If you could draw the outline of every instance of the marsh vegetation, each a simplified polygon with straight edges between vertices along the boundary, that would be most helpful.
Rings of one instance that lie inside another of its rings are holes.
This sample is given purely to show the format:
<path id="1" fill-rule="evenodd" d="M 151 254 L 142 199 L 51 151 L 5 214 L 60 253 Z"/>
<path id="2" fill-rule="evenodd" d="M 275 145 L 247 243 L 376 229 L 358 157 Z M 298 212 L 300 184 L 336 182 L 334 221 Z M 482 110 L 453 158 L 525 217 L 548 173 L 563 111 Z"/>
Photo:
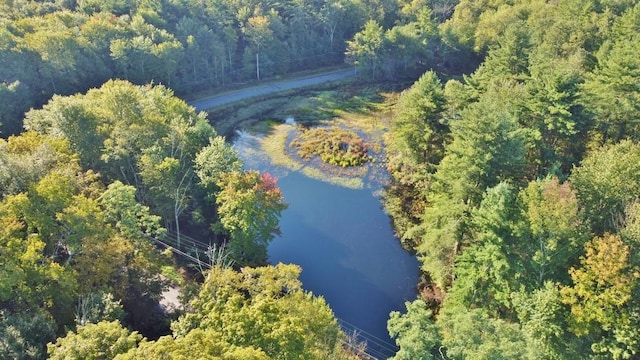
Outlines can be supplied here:
<path id="1" fill-rule="evenodd" d="M 389 109 L 396 96 L 392 93 L 365 85 L 350 84 L 338 87 L 330 84 L 293 95 L 284 93 L 254 100 L 250 104 L 244 103 L 242 107 L 227 107 L 209 115 L 219 132 L 237 135 L 240 128 L 244 137 L 250 135 L 256 137 L 262 153 L 267 155 L 271 164 L 283 167 L 291 171 L 299 171 L 311 178 L 353 189 L 368 187 L 380 189 L 387 179 L 383 147 L 383 134 L 388 131 Z"/>
<path id="2" fill-rule="evenodd" d="M 368 146 L 364 139 L 355 132 L 335 126 L 330 127 L 300 128 L 295 135 L 294 139 L 290 142 L 289 146 L 297 150 L 297 154 L 304 159 L 309 160 L 317 156 L 325 163 L 345 168 L 359 166 L 369 161 Z"/>

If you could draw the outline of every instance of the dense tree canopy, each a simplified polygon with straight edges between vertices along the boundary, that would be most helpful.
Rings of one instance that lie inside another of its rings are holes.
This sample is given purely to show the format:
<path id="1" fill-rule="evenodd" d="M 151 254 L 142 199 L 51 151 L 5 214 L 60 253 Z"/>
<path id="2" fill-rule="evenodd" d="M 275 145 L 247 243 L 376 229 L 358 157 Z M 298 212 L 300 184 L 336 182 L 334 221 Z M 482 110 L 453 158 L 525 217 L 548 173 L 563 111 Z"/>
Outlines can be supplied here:
<path id="1" fill-rule="evenodd" d="M 50 344 L 48 350 L 51 359 L 112 359 L 118 354 L 123 353 L 136 346 L 141 339 L 141 335 L 135 332 L 131 332 L 125 328 L 117 321 L 110 322 L 106 321 L 102 321 L 95 324 L 90 324 L 78 327 L 77 333 L 69 332 L 68 335 L 62 338 L 58 338 L 55 344 Z"/>
<path id="2" fill-rule="evenodd" d="M 237 155 L 207 121 L 173 93 L 184 94 L 346 62 L 354 67 L 360 81 L 398 84 L 400 79 L 419 79 L 397 97 L 387 136 L 388 170 L 393 176 L 384 201 L 403 244 L 419 256 L 423 277 L 420 299 L 406 303 L 406 313 L 393 312 L 387 326 L 400 348 L 395 359 L 514 359 L 637 358 L 640 351 L 640 260 L 639 159 L 640 75 L 640 4 L 633 0 L 385 0 L 259 1 L 248 3 L 228 1 L 0 1 L 0 158 L 0 358 L 68 358 L 190 357 L 193 348 L 205 358 L 242 359 L 347 359 L 336 320 L 324 300 L 301 290 L 298 267 L 281 265 L 258 268 L 212 268 L 181 316 L 172 323 L 173 336 L 166 336 L 169 322 L 155 311 L 173 261 L 152 242 L 173 235 L 179 248 L 186 234 L 225 245 L 237 265 L 265 264 L 267 244 L 278 231 L 279 214 L 286 208 L 273 176 L 243 170 Z"/>
<path id="3" fill-rule="evenodd" d="M 5 196 L 1 202 L 0 218 L 3 224 L 2 251 L 3 274 L 0 284 L 2 296 L 0 301 L 7 317 L 20 313 L 45 314 L 44 319 L 52 319 L 56 331 L 72 326 L 77 319 L 76 306 L 77 300 L 98 291 L 112 293 L 129 314 L 135 313 L 139 319 L 130 318 L 131 323 L 146 331 L 152 303 L 158 299 L 163 283 L 158 274 L 164 261 L 146 237 L 150 233 L 161 233 L 160 218 L 150 214 L 148 208 L 135 202 L 135 188 L 118 183 L 105 191 L 95 172 L 82 172 L 75 161 L 76 166 L 46 171 L 20 193 Z"/>
<path id="4" fill-rule="evenodd" d="M 143 341 L 139 346 L 118 358 L 125 359 L 134 359 L 151 354 L 156 357 L 183 358 L 199 354 L 206 358 L 241 359 L 347 359 L 348 355 L 338 345 L 339 328 L 336 320 L 324 300 L 302 290 L 298 277 L 301 268 L 294 265 L 280 265 L 256 268 L 243 268 L 240 272 L 230 269 L 215 267 L 208 273 L 199 293 L 189 306 L 190 310 L 171 325 L 174 335 L 163 337 L 154 342 Z"/>
<path id="5" fill-rule="evenodd" d="M 165 227 L 181 236 L 180 224 L 193 224 L 192 228 L 210 235 L 209 225 L 216 221 L 215 214 L 203 219 L 199 214 L 210 214 L 206 210 L 206 195 L 200 190 L 197 179 L 199 169 L 195 161 L 201 151 L 209 151 L 208 143 L 216 144 L 220 151 L 228 147 L 206 120 L 204 113 L 198 114 L 183 101 L 173 96 L 172 91 L 163 86 L 138 86 L 120 80 L 106 82 L 102 87 L 68 97 L 56 96 L 40 110 L 32 110 L 26 116 L 25 127 L 44 134 L 67 139 L 75 153 L 79 154 L 81 166 L 100 173 L 106 182 L 118 181 L 134 186 L 137 200 L 149 206 L 152 213 L 161 216 Z M 229 160 L 225 157 L 213 158 L 209 155 L 207 168 L 221 167 L 225 172 L 233 169 L 226 165 Z M 207 175 L 218 177 L 220 173 Z"/>
<path id="6" fill-rule="evenodd" d="M 123 327 L 119 321 L 146 336 L 156 337 L 168 331 L 168 321 L 159 311 L 158 303 L 168 279 L 162 275 L 173 262 L 154 245 L 154 240 L 164 240 L 170 231 L 175 236 L 180 249 L 181 224 L 188 224 L 190 235 L 218 238 L 217 247 L 226 242 L 237 263 L 265 263 L 266 245 L 276 230 L 280 212 L 285 205 L 273 178 L 253 172 L 244 172 L 237 156 L 204 118 L 162 86 L 137 86 L 125 81 L 109 81 L 100 88 L 68 97 L 56 96 L 43 109 L 30 111 L 25 122 L 30 131 L 0 141 L 1 174 L 0 221 L 3 225 L 0 240 L 1 277 L 0 281 L 1 331 L 7 335 L 2 347 L 0 357 L 44 357 L 45 344 L 69 329 L 78 329 L 51 345 L 49 352 L 53 358 L 110 358 L 136 345 L 141 337 Z M 213 227 L 221 221 L 226 232 Z"/>
<path id="7" fill-rule="evenodd" d="M 438 27 L 443 45 L 458 48 L 472 62 L 474 52 L 484 60 L 471 74 L 446 81 L 442 98 L 433 96 L 442 90 L 425 91 L 424 76 L 398 100 L 389 138 L 389 167 L 394 179 L 385 202 L 405 245 L 417 251 L 425 270 L 422 306 L 409 308 L 406 317 L 428 325 L 422 338 L 388 327 L 401 347 L 399 355 L 421 350 L 413 358 L 429 358 L 437 346 L 449 358 L 463 359 L 510 358 L 553 359 L 598 358 L 628 359 L 638 357 L 637 258 L 637 101 L 640 91 L 637 86 L 638 4 L 632 1 L 460 1 L 449 19 Z M 433 134 L 434 125 L 445 124 L 446 136 L 426 138 L 420 134 Z M 441 98 L 437 112 L 424 112 L 425 104 L 433 104 Z M 426 145 L 430 146 L 421 158 L 414 155 Z M 423 346 L 423 339 L 435 339 L 436 345 Z M 444 82 L 449 74 L 437 73 Z"/>
<path id="8" fill-rule="evenodd" d="M 32 106 L 40 106 L 54 94 L 68 95 L 99 86 L 111 77 L 125 79 L 139 85 L 148 83 L 165 84 L 183 95 L 195 90 L 220 88 L 234 82 L 260 78 L 269 78 L 298 70 L 305 70 L 342 63 L 346 41 L 372 16 L 374 20 L 393 22 L 396 11 L 393 1 L 375 2 L 347 0 L 305 1 L 261 1 L 246 3 L 227 1 L 124 1 L 40 2 L 19 0 L 0 3 L 0 61 L 3 65 L 0 71 L 0 119 L 3 134 L 20 133 L 22 116 Z"/>
<path id="9" fill-rule="evenodd" d="M 299 279 L 300 267 L 280 264 L 276 266 L 253 268 L 244 268 L 240 271 L 217 266 L 208 271 L 199 292 L 189 304 L 188 311 L 172 323 L 173 335 L 161 337 L 153 342 L 125 328 L 117 321 L 105 321 L 79 326 L 75 332 L 70 332 L 47 347 L 51 359 L 137 359 L 143 357 L 181 359 L 192 358 L 196 353 L 198 358 L 209 359 L 265 360 L 270 359 L 320 359 L 355 360 L 354 356 L 343 349 L 340 344 L 342 334 L 332 312 L 323 299 L 303 291 Z"/>

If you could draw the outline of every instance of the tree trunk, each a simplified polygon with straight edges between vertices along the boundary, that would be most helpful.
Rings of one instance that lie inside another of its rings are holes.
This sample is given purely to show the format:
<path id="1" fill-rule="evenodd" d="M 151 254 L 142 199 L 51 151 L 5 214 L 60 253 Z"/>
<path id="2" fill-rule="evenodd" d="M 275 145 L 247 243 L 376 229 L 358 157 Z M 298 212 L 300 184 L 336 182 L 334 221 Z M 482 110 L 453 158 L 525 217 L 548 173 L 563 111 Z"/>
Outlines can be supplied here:
<path id="1" fill-rule="evenodd" d="M 180 249 L 181 243 L 181 237 L 179 221 L 179 213 L 180 211 L 177 202 L 174 205 L 174 216 L 176 231 L 176 236 L 177 248 Z"/>

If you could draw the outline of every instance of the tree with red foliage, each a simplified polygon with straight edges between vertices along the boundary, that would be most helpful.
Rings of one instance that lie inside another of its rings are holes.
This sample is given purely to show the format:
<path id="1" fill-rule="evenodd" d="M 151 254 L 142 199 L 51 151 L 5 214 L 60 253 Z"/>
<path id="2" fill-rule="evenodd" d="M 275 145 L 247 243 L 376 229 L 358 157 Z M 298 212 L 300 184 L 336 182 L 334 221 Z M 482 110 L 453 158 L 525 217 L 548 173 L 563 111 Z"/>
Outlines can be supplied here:
<path id="1" fill-rule="evenodd" d="M 260 174 L 256 171 L 248 171 L 244 172 L 232 172 L 223 174 L 218 182 L 220 190 L 215 202 L 218 206 L 219 225 L 230 234 L 229 248 L 237 262 L 243 265 L 257 265 L 266 262 L 268 244 L 279 231 L 278 224 L 281 212 L 287 207 L 280 190 L 277 186 L 277 178 L 267 173 Z"/>

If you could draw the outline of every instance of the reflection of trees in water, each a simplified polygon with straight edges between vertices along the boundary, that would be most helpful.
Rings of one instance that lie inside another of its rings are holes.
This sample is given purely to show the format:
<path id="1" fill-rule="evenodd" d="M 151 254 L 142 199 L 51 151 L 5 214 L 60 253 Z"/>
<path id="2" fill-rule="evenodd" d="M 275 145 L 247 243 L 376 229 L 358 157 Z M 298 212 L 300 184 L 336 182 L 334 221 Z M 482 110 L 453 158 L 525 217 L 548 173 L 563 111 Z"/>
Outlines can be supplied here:
<path id="1" fill-rule="evenodd" d="M 262 140 L 265 135 L 256 134 L 252 134 L 246 131 L 238 130 L 236 136 L 233 140 L 233 147 L 243 161 L 243 166 L 247 169 L 254 169 L 263 172 L 268 172 L 277 177 L 283 177 L 287 175 L 288 170 L 281 166 L 276 166 L 271 163 L 268 154 L 266 154 L 262 147 Z"/>

